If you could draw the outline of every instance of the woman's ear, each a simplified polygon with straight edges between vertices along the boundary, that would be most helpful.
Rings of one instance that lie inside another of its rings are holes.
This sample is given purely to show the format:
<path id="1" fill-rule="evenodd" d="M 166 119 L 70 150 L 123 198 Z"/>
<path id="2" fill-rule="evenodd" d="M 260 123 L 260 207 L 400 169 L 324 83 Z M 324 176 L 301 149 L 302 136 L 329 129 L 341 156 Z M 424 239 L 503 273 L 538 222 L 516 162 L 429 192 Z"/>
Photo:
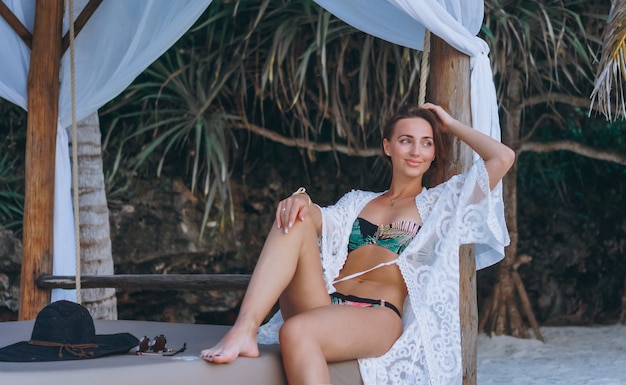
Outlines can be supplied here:
<path id="1" fill-rule="evenodd" d="M 383 149 L 384 153 L 386 156 L 390 156 L 389 146 L 390 147 L 389 141 L 385 138 L 383 140 Z"/>

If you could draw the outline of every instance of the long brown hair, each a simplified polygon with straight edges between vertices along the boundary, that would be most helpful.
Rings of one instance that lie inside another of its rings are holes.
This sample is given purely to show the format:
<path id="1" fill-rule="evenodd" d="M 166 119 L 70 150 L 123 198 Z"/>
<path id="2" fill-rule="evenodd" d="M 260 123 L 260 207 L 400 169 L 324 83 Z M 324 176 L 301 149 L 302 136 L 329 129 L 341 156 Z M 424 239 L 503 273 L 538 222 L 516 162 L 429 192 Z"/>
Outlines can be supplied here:
<path id="1" fill-rule="evenodd" d="M 433 138 L 435 146 L 435 159 L 428 170 L 425 174 L 423 183 L 428 188 L 433 187 L 445 181 L 448 177 L 448 173 L 450 154 L 449 149 L 450 137 L 441 130 L 441 122 L 433 111 L 413 105 L 408 104 L 400 107 L 388 121 L 383 128 L 382 134 L 384 139 L 391 140 L 397 122 L 403 119 L 418 118 L 422 118 L 431 125 L 433 132 Z"/>

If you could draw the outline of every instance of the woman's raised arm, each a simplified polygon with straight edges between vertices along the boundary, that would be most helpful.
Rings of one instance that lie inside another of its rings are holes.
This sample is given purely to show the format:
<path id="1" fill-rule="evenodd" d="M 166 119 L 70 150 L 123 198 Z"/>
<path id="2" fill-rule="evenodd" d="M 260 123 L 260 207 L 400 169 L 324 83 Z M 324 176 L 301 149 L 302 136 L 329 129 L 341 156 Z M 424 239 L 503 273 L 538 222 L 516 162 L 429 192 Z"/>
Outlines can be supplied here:
<path id="1" fill-rule="evenodd" d="M 492 138 L 464 124 L 450 116 L 442 107 L 431 103 L 426 103 L 422 106 L 434 112 L 442 122 L 442 129 L 446 132 L 455 136 L 472 148 L 484 161 L 489 176 L 490 184 L 492 190 L 504 176 L 515 162 L 515 152 L 507 146 Z"/>

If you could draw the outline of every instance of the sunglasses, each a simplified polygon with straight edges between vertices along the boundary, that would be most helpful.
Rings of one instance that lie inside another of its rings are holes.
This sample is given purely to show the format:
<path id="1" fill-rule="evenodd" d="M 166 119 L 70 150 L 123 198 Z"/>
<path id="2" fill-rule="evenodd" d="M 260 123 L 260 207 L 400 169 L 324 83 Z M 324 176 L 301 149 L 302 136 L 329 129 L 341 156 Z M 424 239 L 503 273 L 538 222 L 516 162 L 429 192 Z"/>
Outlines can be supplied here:
<path id="1" fill-rule="evenodd" d="M 151 340 L 146 336 L 141 339 L 139 344 L 137 348 L 136 354 L 140 355 L 149 354 L 159 354 L 163 356 L 173 356 L 186 350 L 186 341 L 180 349 L 176 350 L 168 348 L 166 346 L 167 338 L 162 334 L 155 337 Z"/>

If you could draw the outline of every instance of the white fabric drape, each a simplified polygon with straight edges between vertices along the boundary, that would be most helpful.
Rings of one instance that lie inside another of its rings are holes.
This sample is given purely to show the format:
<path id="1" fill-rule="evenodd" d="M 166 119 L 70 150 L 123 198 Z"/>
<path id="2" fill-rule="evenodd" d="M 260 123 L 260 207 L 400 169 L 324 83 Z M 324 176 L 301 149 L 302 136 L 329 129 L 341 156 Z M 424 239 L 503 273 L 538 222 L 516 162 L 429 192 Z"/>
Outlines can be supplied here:
<path id="1" fill-rule="evenodd" d="M 423 49 L 424 30 L 427 29 L 461 52 L 469 55 L 471 66 L 471 100 L 472 124 L 474 128 L 499 140 L 501 134 L 499 122 L 497 100 L 489 58 L 489 48 L 485 41 L 476 36 L 480 29 L 484 15 L 484 0 L 370 0 L 314 0 L 321 6 L 347 23 L 364 32 L 396 44 L 419 50 Z"/>
<path id="2" fill-rule="evenodd" d="M 213 0 L 144 0 L 140 1 L 108 0 L 102 3 L 75 40 L 75 68 L 77 112 L 77 119 L 81 120 L 94 112 L 125 89 L 134 79 L 184 34 Z M 53 275 L 75 275 L 74 230 L 71 194 L 71 171 L 68 146 L 68 135 L 63 128 L 71 125 L 71 99 L 69 49 L 62 58 L 61 66 L 55 183 L 54 256 Z M 0 20 L 0 97 L 27 109 L 27 91 L 26 87 L 30 58 L 30 50 L 4 20 Z M 35 0 L 4 0 L 5 4 L 29 30 L 33 31 Z M 53 290 L 53 300 L 64 299 L 75 300 L 75 292 L 64 290 Z M 78 16 L 88 0 L 75 0 L 74 16 Z M 69 29 L 67 8 L 63 33 Z"/>

